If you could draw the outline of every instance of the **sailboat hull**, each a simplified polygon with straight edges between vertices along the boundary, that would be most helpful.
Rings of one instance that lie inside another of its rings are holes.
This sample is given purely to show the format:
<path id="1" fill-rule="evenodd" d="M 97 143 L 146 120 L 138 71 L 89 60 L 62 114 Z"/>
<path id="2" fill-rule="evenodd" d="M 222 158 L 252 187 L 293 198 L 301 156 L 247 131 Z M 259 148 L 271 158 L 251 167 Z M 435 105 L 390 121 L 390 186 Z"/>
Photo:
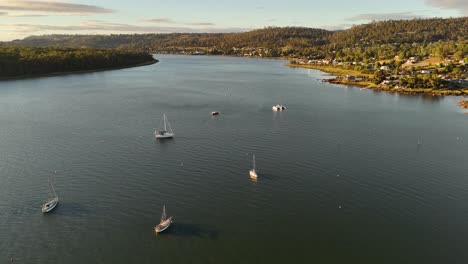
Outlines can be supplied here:
<path id="1" fill-rule="evenodd" d="M 171 138 L 175 135 L 172 133 L 166 133 L 162 135 L 157 133 L 155 133 L 155 137 L 159 139 L 170 138 Z"/>
<path id="2" fill-rule="evenodd" d="M 47 213 L 53 210 L 58 204 L 58 197 L 56 197 L 46 202 L 42 207 L 42 211 L 43 213 Z"/>
<path id="3" fill-rule="evenodd" d="M 250 178 L 255 179 L 257 179 L 258 175 L 257 177 L 257 174 L 255 170 L 250 170 L 249 172 Z"/>
<path id="4" fill-rule="evenodd" d="M 156 233 L 160 233 L 164 231 L 169 228 L 172 222 L 172 217 L 169 218 L 163 222 L 162 222 L 156 226 L 155 225 L 155 229 L 154 227 Z"/>

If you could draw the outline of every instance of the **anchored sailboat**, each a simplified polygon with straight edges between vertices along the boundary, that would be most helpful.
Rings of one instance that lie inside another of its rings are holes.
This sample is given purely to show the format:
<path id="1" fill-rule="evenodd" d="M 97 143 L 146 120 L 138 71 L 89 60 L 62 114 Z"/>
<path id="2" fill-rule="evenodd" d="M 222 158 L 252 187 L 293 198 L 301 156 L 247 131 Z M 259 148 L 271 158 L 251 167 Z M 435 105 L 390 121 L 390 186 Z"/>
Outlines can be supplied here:
<path id="1" fill-rule="evenodd" d="M 255 162 L 255 155 L 253 155 L 253 167 L 249 172 L 250 178 L 254 180 L 256 180 L 258 176 L 257 177 Z"/>
<path id="2" fill-rule="evenodd" d="M 172 221 L 172 216 L 168 218 L 166 218 L 166 214 L 165 205 L 163 207 L 163 212 L 162 214 L 160 223 L 156 226 L 154 227 L 155 231 L 155 232 L 159 233 L 164 231 L 165 230 L 171 225 Z"/>
<path id="3" fill-rule="evenodd" d="M 43 213 L 47 213 L 53 210 L 57 205 L 59 201 L 58 195 L 57 195 L 53 185 L 49 177 L 49 182 L 52 190 L 53 192 L 53 197 L 50 197 L 42 206 L 42 211 Z"/>
<path id="4" fill-rule="evenodd" d="M 155 137 L 159 139 L 166 138 L 171 138 L 175 135 L 174 134 L 169 122 L 166 117 L 165 112 L 163 115 L 163 128 L 161 128 L 155 131 Z"/>

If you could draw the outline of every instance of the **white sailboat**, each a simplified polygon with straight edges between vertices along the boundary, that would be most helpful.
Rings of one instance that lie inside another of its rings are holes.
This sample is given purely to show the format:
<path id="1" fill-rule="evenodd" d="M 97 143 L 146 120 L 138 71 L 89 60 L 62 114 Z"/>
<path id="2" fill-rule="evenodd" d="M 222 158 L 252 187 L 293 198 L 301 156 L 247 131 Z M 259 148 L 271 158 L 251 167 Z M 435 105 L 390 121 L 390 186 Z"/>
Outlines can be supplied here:
<path id="1" fill-rule="evenodd" d="M 155 137 L 159 139 L 167 138 L 171 138 L 175 135 L 174 134 L 169 122 L 166 117 L 165 112 L 163 115 L 163 126 L 162 130 L 161 128 L 155 131 Z"/>
<path id="2" fill-rule="evenodd" d="M 49 177 L 49 182 L 52 190 L 53 192 L 53 197 L 50 197 L 42 206 L 42 211 L 43 213 L 47 213 L 53 210 L 57 205 L 59 201 L 58 195 L 56 193 L 53 185 Z"/>
<path id="3" fill-rule="evenodd" d="M 165 205 L 163 207 L 163 212 L 162 214 L 160 223 L 158 225 L 154 227 L 155 232 L 158 233 L 162 232 L 165 230 L 171 225 L 172 221 L 172 216 L 168 218 L 166 218 L 166 214 Z"/>
<path id="4" fill-rule="evenodd" d="M 257 175 L 256 170 L 255 159 L 255 155 L 253 155 L 253 167 L 249 172 L 250 178 L 254 180 L 256 180 L 258 176 Z"/>

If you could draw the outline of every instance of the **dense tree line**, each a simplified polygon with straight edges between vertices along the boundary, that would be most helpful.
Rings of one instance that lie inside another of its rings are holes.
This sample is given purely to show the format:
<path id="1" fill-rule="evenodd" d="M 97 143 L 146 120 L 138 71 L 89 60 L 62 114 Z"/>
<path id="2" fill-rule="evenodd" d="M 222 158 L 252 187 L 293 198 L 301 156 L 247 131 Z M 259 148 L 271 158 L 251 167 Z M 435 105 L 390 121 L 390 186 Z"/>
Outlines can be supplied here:
<path id="1" fill-rule="evenodd" d="M 89 70 L 124 67 L 136 65 L 148 62 L 155 62 L 154 58 L 150 54 L 122 49 L 104 49 L 82 48 L 54 47 L 24 47 L 4 46 L 0 45 L 0 77 L 5 77 L 42 74 L 61 72 L 67 72 Z"/>
<path id="2" fill-rule="evenodd" d="M 371 62 L 377 60 L 389 60 L 397 57 L 400 59 L 407 59 L 411 57 L 423 58 L 431 56 L 442 59 L 447 58 L 450 56 L 457 60 L 462 60 L 468 55 L 468 40 L 461 41 L 440 41 L 432 43 L 414 43 L 410 44 L 406 43 L 400 44 L 377 44 L 372 46 L 362 47 L 345 48 L 314 57 L 323 58 L 335 59 L 343 61 L 356 61 Z"/>
<path id="3" fill-rule="evenodd" d="M 262 47 L 274 49 L 287 47 L 289 46 L 298 49 L 302 49 L 311 46 L 325 44 L 328 36 L 331 32 L 326 30 L 297 27 L 288 27 L 282 28 L 271 27 L 242 33 L 181 33 L 159 34 L 145 34 L 117 35 L 115 34 L 107 36 L 99 35 L 57 35 L 35 36 L 28 37 L 22 40 L 16 40 L 9 43 L 10 45 L 25 46 L 60 46 L 106 48 L 112 48 L 121 47 L 137 49 L 148 51 L 161 50 L 173 48 L 215 48 L 227 53 L 234 47 L 252 47 L 250 48 Z"/>
<path id="4" fill-rule="evenodd" d="M 416 55 L 435 54 L 442 57 L 457 53 L 459 58 L 466 56 L 466 42 L 468 38 L 468 17 L 444 19 L 440 18 L 384 21 L 354 26 L 350 29 L 338 31 L 299 27 L 286 27 L 282 28 L 272 27 L 240 33 L 185 33 L 112 35 L 108 36 L 100 35 L 56 35 L 34 36 L 8 43 L 9 45 L 30 46 L 65 46 L 103 48 L 127 48 L 136 49 L 147 52 L 177 53 L 190 52 L 198 50 L 211 54 L 240 55 L 244 54 L 250 49 L 262 49 L 259 54 L 270 57 L 284 56 L 318 58 L 334 58 L 350 61 L 360 61 L 373 59 L 391 59 L 396 55 L 405 58 Z M 465 43 L 465 47 L 459 47 L 458 43 Z"/>
<path id="5" fill-rule="evenodd" d="M 422 43 L 436 42 L 441 40 L 446 41 L 458 41 L 468 38 L 468 17 L 462 18 L 456 18 L 444 19 L 440 18 L 424 19 L 402 20 L 389 20 L 354 26 L 350 29 L 336 32 L 330 37 L 330 42 L 338 47 L 347 47 L 360 46 L 358 47 L 372 46 L 376 44 L 385 44 Z"/>

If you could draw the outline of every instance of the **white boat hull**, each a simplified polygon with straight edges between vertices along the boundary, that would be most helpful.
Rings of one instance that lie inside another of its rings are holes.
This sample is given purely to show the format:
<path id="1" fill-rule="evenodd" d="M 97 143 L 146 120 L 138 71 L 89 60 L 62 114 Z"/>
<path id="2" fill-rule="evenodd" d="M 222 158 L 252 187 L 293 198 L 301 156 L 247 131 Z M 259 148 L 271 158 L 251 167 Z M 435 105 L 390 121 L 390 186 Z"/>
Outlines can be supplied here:
<path id="1" fill-rule="evenodd" d="M 164 231 L 169 228 L 172 222 L 172 217 L 169 218 L 163 222 L 162 222 L 154 228 L 156 233 L 160 233 Z"/>
<path id="2" fill-rule="evenodd" d="M 51 211 L 57 206 L 58 202 L 58 197 L 56 197 L 46 202 L 42 207 L 42 211 L 43 213 L 47 213 Z"/>
<path id="3" fill-rule="evenodd" d="M 256 178 L 258 177 L 256 171 L 252 169 L 252 170 L 249 171 L 250 178 L 254 179 L 258 179 Z"/>
<path id="4" fill-rule="evenodd" d="M 285 110 L 285 107 L 282 105 L 274 105 L 276 106 L 272 106 L 272 110 L 275 111 L 281 111 Z"/>
<path id="5" fill-rule="evenodd" d="M 171 138 L 175 135 L 173 133 L 169 133 L 163 134 L 162 135 L 157 133 L 155 133 L 155 137 L 159 139 L 170 138 Z"/>

